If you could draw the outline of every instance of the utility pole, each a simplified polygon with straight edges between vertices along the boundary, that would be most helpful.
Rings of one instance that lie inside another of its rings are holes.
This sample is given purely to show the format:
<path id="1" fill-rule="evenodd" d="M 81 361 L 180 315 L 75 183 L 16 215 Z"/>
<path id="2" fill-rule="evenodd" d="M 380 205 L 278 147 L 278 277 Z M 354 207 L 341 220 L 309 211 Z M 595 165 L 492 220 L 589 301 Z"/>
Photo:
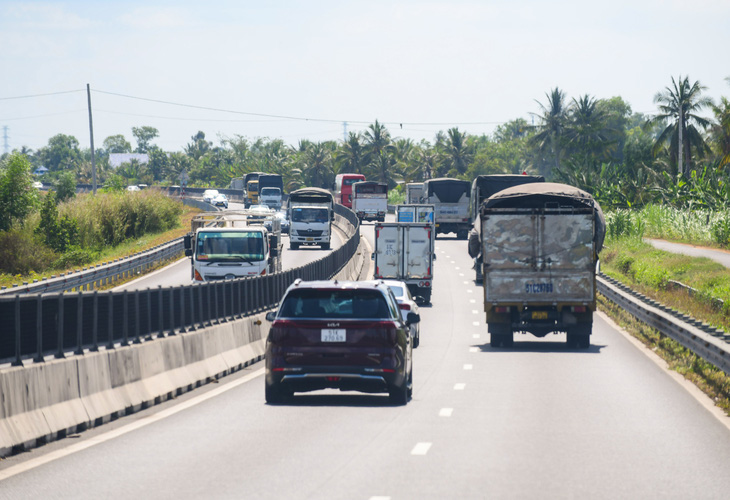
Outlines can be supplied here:
<path id="1" fill-rule="evenodd" d="M 3 126 L 3 130 L 4 148 L 4 153 L 7 154 L 9 153 L 8 132 L 8 126 Z"/>
<path id="2" fill-rule="evenodd" d="M 347 142 L 347 127 L 348 123 L 347 122 L 343 122 L 343 142 Z"/>
<path id="3" fill-rule="evenodd" d="M 90 86 L 87 82 L 87 90 L 88 108 L 89 116 L 90 138 L 91 157 L 92 169 L 92 179 L 93 193 L 95 196 L 97 189 L 97 181 L 95 160 L 94 141 L 92 113 L 90 90 Z"/>

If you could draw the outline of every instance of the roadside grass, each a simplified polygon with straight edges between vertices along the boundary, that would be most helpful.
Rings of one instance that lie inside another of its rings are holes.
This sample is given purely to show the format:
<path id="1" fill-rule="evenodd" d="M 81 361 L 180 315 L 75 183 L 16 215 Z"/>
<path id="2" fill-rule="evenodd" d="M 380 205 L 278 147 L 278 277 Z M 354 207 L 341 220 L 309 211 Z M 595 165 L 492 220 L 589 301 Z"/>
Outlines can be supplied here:
<path id="1" fill-rule="evenodd" d="M 607 275 L 619 280 L 637 291 L 681 312 L 719 328 L 730 331 L 730 270 L 720 264 L 705 258 L 697 258 L 665 252 L 656 249 L 635 236 L 609 240 L 601 255 L 601 270 Z M 599 307 L 629 332 L 664 359 L 670 367 L 694 383 L 710 397 L 730 416 L 730 378 L 721 370 L 703 360 L 671 339 L 661 336 L 657 331 L 638 321 L 617 306 L 601 296 L 599 300 Z M 684 289 L 671 287 L 671 280 L 678 281 L 695 289 L 696 293 L 690 294 Z M 722 299 L 726 304 L 719 308 L 712 299 Z"/>
<path id="2" fill-rule="evenodd" d="M 657 300 L 668 306 L 683 312 L 717 327 L 730 331 L 730 269 L 710 259 L 693 257 L 662 251 L 636 238 L 610 239 L 601 254 L 601 270 L 607 275 L 619 280 L 640 292 Z M 696 293 L 688 294 L 686 290 L 672 286 L 672 280 L 696 289 Z M 725 301 L 721 308 L 714 299 Z"/>
<path id="3" fill-rule="evenodd" d="M 114 247 L 109 247 L 100 252 L 94 262 L 84 265 L 87 268 L 126 257 L 152 248 L 183 236 L 190 231 L 192 217 L 201 211 L 197 208 L 184 205 L 178 227 L 162 232 L 147 234 L 139 238 L 128 240 Z M 0 286 L 5 286 L 9 288 L 14 284 L 20 285 L 53 276 L 80 270 L 77 266 L 69 268 L 59 268 L 45 271 L 41 273 L 33 273 L 26 275 L 18 275 L 0 274 Z M 170 262 L 164 262 L 149 270 L 159 269 Z M 117 281 L 111 286 L 118 286 L 125 281 Z"/>

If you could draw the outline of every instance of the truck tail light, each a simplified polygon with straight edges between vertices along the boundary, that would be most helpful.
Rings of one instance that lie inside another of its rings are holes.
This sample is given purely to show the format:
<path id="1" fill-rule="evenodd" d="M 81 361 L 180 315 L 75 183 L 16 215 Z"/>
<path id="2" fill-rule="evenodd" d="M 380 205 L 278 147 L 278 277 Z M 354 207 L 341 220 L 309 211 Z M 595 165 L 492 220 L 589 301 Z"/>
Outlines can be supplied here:
<path id="1" fill-rule="evenodd" d="M 572 312 L 584 313 L 587 310 L 586 306 L 572 306 L 571 308 Z"/>
<path id="2" fill-rule="evenodd" d="M 494 308 L 494 309 L 496 313 L 508 313 L 510 310 L 511 309 L 507 306 L 498 306 Z"/>
<path id="3" fill-rule="evenodd" d="M 265 268 L 261 271 L 260 275 L 266 275 L 266 270 Z"/>
<path id="4" fill-rule="evenodd" d="M 430 287 L 431 285 L 429 281 L 420 281 L 418 286 L 423 288 L 424 287 Z"/>

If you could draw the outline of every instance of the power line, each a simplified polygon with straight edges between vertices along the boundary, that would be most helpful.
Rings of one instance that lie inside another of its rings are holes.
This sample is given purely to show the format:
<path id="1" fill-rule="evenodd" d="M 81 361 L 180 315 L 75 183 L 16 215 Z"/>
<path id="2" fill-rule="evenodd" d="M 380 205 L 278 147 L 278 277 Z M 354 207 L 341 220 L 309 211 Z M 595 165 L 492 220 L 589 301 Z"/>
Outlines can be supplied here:
<path id="1" fill-rule="evenodd" d="M 170 101 L 133 96 L 119 93 L 100 90 L 93 90 L 93 92 L 125 98 L 181 107 L 226 113 L 246 115 L 285 120 L 331 123 L 341 123 L 346 122 L 352 124 L 359 124 L 370 125 L 372 121 L 331 119 L 293 116 L 251 112 L 234 110 L 181 103 Z M 504 121 L 457 122 L 418 122 L 396 121 L 384 121 L 383 124 L 404 126 L 402 125 L 431 126 L 468 125 L 497 125 L 505 123 Z"/>
<path id="2" fill-rule="evenodd" d="M 73 93 L 81 92 L 85 91 L 82 89 L 80 90 L 76 90 L 64 91 L 49 93 L 29 95 L 22 96 L 4 97 L 0 97 L 0 100 L 8 100 L 21 99 L 50 96 Z"/>

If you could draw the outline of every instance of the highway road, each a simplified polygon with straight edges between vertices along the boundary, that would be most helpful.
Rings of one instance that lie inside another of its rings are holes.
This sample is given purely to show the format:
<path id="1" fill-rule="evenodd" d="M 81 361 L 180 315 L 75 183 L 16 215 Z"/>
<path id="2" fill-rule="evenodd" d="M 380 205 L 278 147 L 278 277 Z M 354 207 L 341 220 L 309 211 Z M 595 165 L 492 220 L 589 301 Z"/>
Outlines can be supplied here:
<path id="1" fill-rule="evenodd" d="M 0 462 L 0 499 L 33 498 L 276 498 L 358 499 L 476 498 L 727 498 L 730 487 L 730 430 L 727 419 L 708 407 L 708 401 L 662 367 L 601 314 L 596 317 L 591 347 L 586 350 L 566 350 L 564 335 L 517 337 L 513 349 L 491 349 L 482 311 L 480 288 L 475 285 L 464 240 L 438 239 L 433 306 L 422 308 L 421 345 L 415 352 L 413 400 L 403 407 L 392 407 L 385 396 L 327 391 L 296 396 L 290 405 L 266 406 L 261 363 L 166 403 L 100 427 Z M 372 225 L 365 225 L 362 233 L 372 239 Z"/>
<path id="2" fill-rule="evenodd" d="M 185 257 L 156 271 L 114 288 L 116 291 L 163 287 L 176 286 L 190 284 L 192 280 L 191 271 L 191 262 L 189 258 Z M 284 249 L 282 256 L 282 266 L 284 270 L 298 267 L 319 259 L 329 254 L 331 250 L 323 250 L 318 246 L 302 246 L 297 250 L 290 250 L 288 235 L 282 234 Z M 337 249 L 344 243 L 344 235 L 336 227 L 333 231 L 332 250 Z M 244 210 L 244 204 L 229 203 L 230 210 Z"/>

